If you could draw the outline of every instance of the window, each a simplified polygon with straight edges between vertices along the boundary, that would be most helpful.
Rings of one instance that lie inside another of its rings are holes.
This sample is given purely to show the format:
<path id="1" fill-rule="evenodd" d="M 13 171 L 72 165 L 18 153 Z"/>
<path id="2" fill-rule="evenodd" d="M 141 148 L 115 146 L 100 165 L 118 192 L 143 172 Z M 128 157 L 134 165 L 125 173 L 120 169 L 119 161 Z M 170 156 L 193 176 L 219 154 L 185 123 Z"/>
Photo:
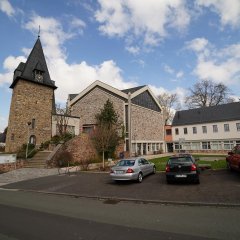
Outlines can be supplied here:
<path id="1" fill-rule="evenodd" d="M 191 129 L 193 130 L 193 134 L 197 134 L 197 129 L 198 128 L 194 127 Z"/>
<path id="2" fill-rule="evenodd" d="M 224 141 L 224 150 L 229 150 L 233 149 L 234 145 L 233 141 Z"/>
<path id="3" fill-rule="evenodd" d="M 31 128 L 34 129 L 35 127 L 35 119 L 32 119 Z"/>
<path id="4" fill-rule="evenodd" d="M 191 146 L 191 150 L 200 150 L 200 143 L 198 142 L 192 142 Z"/>
<path id="5" fill-rule="evenodd" d="M 179 129 L 177 127 L 175 130 L 175 134 L 178 135 L 179 135 Z"/>
<path id="6" fill-rule="evenodd" d="M 87 133 L 87 134 L 91 133 L 94 129 L 94 125 L 83 125 L 82 130 L 83 133 Z"/>
<path id="7" fill-rule="evenodd" d="M 171 129 L 166 129 L 166 135 L 172 135 L 172 133 Z"/>
<path id="8" fill-rule="evenodd" d="M 210 142 L 202 142 L 202 149 L 206 150 L 211 149 L 211 147 Z"/>
<path id="9" fill-rule="evenodd" d="M 184 128 L 184 134 L 188 134 L 187 129 L 188 128 Z"/>
<path id="10" fill-rule="evenodd" d="M 213 132 L 216 133 L 218 132 L 218 126 L 217 125 L 213 125 Z"/>
<path id="11" fill-rule="evenodd" d="M 12 132 L 11 137 L 11 141 L 14 141 L 14 134 Z"/>
<path id="12" fill-rule="evenodd" d="M 236 123 L 237 132 L 238 131 L 240 131 L 240 122 L 238 123 Z"/>
<path id="13" fill-rule="evenodd" d="M 229 132 L 230 131 L 229 126 L 229 124 L 224 124 L 224 130 L 225 132 Z"/>
<path id="14" fill-rule="evenodd" d="M 202 131 L 203 133 L 207 133 L 207 126 L 202 126 Z"/>
<path id="15" fill-rule="evenodd" d="M 211 149 L 214 150 L 221 150 L 222 148 L 222 143 L 219 141 L 215 141 L 211 142 Z"/>

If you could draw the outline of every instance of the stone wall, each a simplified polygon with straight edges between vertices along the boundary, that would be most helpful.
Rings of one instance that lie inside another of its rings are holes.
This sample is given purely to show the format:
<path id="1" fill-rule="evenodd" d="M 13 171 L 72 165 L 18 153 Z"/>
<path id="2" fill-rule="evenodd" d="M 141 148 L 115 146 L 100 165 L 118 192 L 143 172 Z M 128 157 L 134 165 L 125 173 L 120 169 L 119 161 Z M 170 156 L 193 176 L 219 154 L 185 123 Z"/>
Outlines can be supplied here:
<path id="1" fill-rule="evenodd" d="M 54 166 L 57 165 L 57 161 L 61 159 L 61 155 L 66 151 L 71 153 L 72 157 L 71 162 L 76 162 L 83 163 L 91 161 L 89 162 L 96 161 L 101 161 L 102 158 L 98 154 L 88 134 L 83 134 L 83 133 L 79 135 L 70 140 L 64 144 L 62 146 L 57 152 L 52 160 L 50 164 Z M 117 148 L 115 154 L 117 159 L 119 157 L 119 153 L 122 152 L 124 147 L 122 142 Z"/>
<path id="2" fill-rule="evenodd" d="M 132 104 L 131 110 L 132 128 L 132 139 L 133 141 L 137 140 L 142 141 L 164 141 L 164 128 L 163 124 L 162 115 L 160 112 L 158 112 Z"/>
<path id="3" fill-rule="evenodd" d="M 0 164 L 0 173 L 2 172 L 6 172 L 20 168 L 22 168 L 24 165 L 26 161 L 27 160 L 17 160 L 16 163 L 12 163 Z"/>
<path id="4" fill-rule="evenodd" d="M 80 134 L 67 142 L 64 144 L 62 146 L 58 151 L 54 157 L 53 161 L 54 165 L 55 165 L 58 159 L 61 159 L 61 155 L 62 155 L 64 151 L 70 152 L 72 156 L 72 158 L 71 162 L 79 162 L 89 160 L 97 159 L 98 157 L 97 153 L 94 147 L 88 134 Z"/>
<path id="5" fill-rule="evenodd" d="M 80 117 L 80 132 L 82 132 L 82 126 L 85 124 L 95 124 L 96 122 L 95 115 L 100 112 L 100 109 L 103 109 L 104 105 L 108 99 L 113 103 L 113 106 L 115 110 L 119 115 L 119 121 L 123 123 L 124 117 L 124 101 L 119 98 L 116 97 L 97 87 L 94 89 L 73 105 L 71 115 Z"/>
<path id="6" fill-rule="evenodd" d="M 54 93 L 52 88 L 42 85 L 23 80 L 19 80 L 13 89 L 11 105 L 9 119 L 7 136 L 6 141 L 6 152 L 16 152 L 22 145 L 27 143 L 28 136 L 35 135 L 36 137 L 36 144 L 39 145 L 43 142 L 50 140 L 51 136 L 52 112 Z M 28 127 L 27 122 L 32 122 L 32 119 L 35 119 L 35 127 L 33 130 L 31 125 Z M 29 128 L 29 135 L 28 132 L 28 128 Z"/>

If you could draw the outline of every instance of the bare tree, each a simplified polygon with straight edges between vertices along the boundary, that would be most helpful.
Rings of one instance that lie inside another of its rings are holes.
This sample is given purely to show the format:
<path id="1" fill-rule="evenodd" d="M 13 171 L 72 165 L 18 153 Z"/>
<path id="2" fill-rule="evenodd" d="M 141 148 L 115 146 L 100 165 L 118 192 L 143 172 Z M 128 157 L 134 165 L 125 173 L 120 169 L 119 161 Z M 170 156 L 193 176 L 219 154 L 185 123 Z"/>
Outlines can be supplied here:
<path id="1" fill-rule="evenodd" d="M 114 125 L 109 128 L 109 126 L 105 124 L 100 124 L 102 125 L 98 125 L 97 127 L 93 132 L 91 136 L 94 145 L 98 152 L 102 154 L 102 168 L 105 169 L 105 153 L 109 151 L 111 149 L 115 149 L 119 142 L 120 137 L 119 137 L 117 129 L 118 128 Z"/>
<path id="2" fill-rule="evenodd" d="M 172 120 L 174 116 L 175 113 L 173 109 L 175 106 L 175 109 L 180 109 L 180 105 L 177 94 L 175 94 L 165 93 L 161 94 L 157 97 L 160 104 L 163 108 L 163 112 L 165 123 L 169 123 L 173 121 Z"/>
<path id="3" fill-rule="evenodd" d="M 60 105 L 61 104 L 56 104 L 56 113 L 55 117 L 57 124 L 57 130 L 59 135 L 62 136 L 66 134 L 67 132 L 68 121 L 70 116 L 71 111 L 70 110 L 67 106 L 65 108 Z"/>
<path id="4" fill-rule="evenodd" d="M 234 102 L 234 100 L 228 96 L 230 91 L 228 87 L 222 83 L 214 83 L 213 81 L 209 80 L 203 80 L 201 81 L 196 83 L 193 87 L 189 89 L 190 93 L 190 95 L 185 98 L 185 102 L 188 107 L 190 108 L 194 108 L 212 106 L 218 105 L 220 104 Z"/>

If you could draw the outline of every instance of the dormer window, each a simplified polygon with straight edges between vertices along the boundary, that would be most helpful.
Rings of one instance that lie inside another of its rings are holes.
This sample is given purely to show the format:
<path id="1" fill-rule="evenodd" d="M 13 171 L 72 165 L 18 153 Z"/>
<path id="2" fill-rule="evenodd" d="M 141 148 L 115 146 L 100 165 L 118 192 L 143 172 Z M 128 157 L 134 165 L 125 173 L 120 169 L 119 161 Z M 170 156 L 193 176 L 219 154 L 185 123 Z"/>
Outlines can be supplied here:
<path id="1" fill-rule="evenodd" d="M 39 82 L 42 82 L 43 80 L 43 72 L 39 70 L 36 70 L 35 68 L 34 73 L 34 79 Z"/>

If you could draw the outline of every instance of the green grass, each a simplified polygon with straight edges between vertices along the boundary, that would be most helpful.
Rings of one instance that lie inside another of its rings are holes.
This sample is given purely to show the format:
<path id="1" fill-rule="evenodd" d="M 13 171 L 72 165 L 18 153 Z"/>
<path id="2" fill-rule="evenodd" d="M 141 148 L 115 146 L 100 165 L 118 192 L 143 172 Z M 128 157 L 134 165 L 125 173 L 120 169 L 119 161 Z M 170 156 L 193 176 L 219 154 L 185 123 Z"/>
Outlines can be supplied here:
<path id="1" fill-rule="evenodd" d="M 198 164 L 210 164 L 212 169 L 216 170 L 217 169 L 226 169 L 226 161 L 224 160 L 218 160 L 218 157 L 223 157 L 223 155 L 215 156 L 217 155 L 192 155 L 196 158 L 203 157 L 213 157 L 217 160 L 211 161 L 206 161 L 200 160 L 199 159 Z M 170 157 L 163 157 L 159 158 L 151 159 L 150 161 L 154 163 L 156 166 L 157 171 L 165 171 L 166 164 L 169 158 Z"/>

